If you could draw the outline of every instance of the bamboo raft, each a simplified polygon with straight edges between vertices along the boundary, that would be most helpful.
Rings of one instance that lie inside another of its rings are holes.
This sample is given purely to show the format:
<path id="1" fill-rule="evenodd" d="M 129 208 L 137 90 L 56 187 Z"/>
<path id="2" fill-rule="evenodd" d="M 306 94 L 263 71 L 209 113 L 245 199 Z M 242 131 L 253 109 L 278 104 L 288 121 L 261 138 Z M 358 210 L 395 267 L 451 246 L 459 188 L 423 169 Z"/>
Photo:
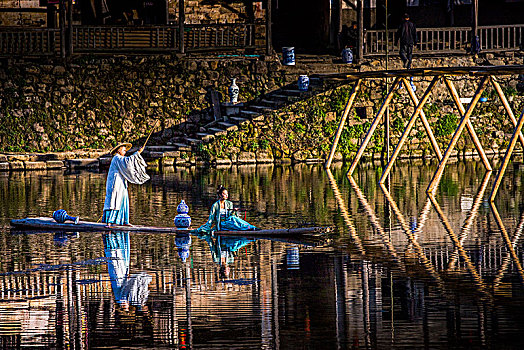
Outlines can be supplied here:
<path id="1" fill-rule="evenodd" d="M 51 231 L 49 230 L 76 232 L 125 231 L 136 232 L 159 233 L 174 233 L 185 234 L 194 232 L 191 230 L 183 230 L 172 227 L 162 227 L 135 225 L 131 226 L 124 226 L 114 225 L 107 228 L 105 223 L 100 223 L 85 221 L 79 221 L 78 224 L 70 223 L 57 223 L 54 219 L 45 217 L 32 218 L 18 219 L 11 220 L 11 224 L 14 228 L 26 230 L 42 230 Z M 216 233 L 221 235 L 244 236 L 249 235 L 250 237 L 263 236 L 293 236 L 305 234 L 326 233 L 331 231 L 331 227 L 305 227 L 301 228 L 277 229 L 268 229 L 253 231 L 216 231 Z"/>

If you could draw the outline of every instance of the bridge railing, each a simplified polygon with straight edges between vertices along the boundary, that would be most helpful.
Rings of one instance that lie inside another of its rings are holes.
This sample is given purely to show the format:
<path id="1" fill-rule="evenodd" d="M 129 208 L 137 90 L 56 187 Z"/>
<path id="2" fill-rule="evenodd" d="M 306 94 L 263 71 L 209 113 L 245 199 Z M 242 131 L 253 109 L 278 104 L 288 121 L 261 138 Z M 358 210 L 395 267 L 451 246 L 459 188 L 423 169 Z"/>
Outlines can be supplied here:
<path id="1" fill-rule="evenodd" d="M 417 31 L 419 41 L 416 47 L 418 54 L 457 53 L 464 53 L 470 48 L 471 42 L 471 27 L 443 27 L 441 28 L 418 28 Z M 524 42 L 524 24 L 516 25 L 492 26 L 478 26 L 481 52 L 509 51 L 522 49 Z M 400 47 L 395 44 L 395 40 L 396 30 L 389 31 L 387 41 L 385 30 L 369 30 L 365 32 L 364 56 L 382 55 L 386 55 L 386 43 L 388 42 L 389 53 L 398 53 Z"/>
<path id="2" fill-rule="evenodd" d="M 162 26 L 73 26 L 73 52 L 79 53 L 102 52 L 161 52 L 180 51 L 179 27 L 175 25 L 166 25 Z M 242 49 L 255 47 L 255 24 L 211 24 L 209 25 L 186 25 L 184 29 L 184 47 L 186 52 L 197 51 L 231 49 Z M 49 29 L 45 28 L 33 29 L 15 27 L 5 28 L 0 28 L 0 55 L 51 55 L 59 53 L 61 44 L 59 29 Z"/>

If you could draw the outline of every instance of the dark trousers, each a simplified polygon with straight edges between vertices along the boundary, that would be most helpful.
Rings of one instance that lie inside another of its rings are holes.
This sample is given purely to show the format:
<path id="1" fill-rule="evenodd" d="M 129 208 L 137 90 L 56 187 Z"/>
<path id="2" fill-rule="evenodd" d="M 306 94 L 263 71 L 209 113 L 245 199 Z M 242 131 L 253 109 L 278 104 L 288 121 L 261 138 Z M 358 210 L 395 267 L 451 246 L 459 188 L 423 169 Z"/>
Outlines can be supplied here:
<path id="1" fill-rule="evenodd" d="M 413 48 L 413 44 L 400 44 L 400 52 L 399 52 L 401 59 L 403 62 L 405 68 L 411 68 L 412 58 Z"/>

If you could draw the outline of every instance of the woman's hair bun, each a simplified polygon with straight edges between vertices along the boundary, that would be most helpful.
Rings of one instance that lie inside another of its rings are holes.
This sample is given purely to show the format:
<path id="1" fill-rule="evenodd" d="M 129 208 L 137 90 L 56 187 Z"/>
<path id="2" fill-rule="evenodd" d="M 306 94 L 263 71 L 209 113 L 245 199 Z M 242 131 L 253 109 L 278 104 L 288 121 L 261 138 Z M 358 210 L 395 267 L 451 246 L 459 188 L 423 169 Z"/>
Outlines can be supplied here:
<path id="1" fill-rule="evenodd" d="M 220 195 L 225 189 L 225 187 L 221 185 L 219 185 L 217 189 L 217 195 Z"/>

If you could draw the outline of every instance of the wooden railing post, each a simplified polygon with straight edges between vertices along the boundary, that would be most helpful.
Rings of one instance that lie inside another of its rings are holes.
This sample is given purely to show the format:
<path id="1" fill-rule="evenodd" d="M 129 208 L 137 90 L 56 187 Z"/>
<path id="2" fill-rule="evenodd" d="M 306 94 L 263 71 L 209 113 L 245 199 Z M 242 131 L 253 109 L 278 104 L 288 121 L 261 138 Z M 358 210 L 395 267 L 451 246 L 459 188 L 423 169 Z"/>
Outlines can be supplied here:
<path id="1" fill-rule="evenodd" d="M 179 50 L 181 54 L 185 53 L 185 35 L 184 30 L 185 32 L 185 7 L 184 0 L 179 0 Z"/>

